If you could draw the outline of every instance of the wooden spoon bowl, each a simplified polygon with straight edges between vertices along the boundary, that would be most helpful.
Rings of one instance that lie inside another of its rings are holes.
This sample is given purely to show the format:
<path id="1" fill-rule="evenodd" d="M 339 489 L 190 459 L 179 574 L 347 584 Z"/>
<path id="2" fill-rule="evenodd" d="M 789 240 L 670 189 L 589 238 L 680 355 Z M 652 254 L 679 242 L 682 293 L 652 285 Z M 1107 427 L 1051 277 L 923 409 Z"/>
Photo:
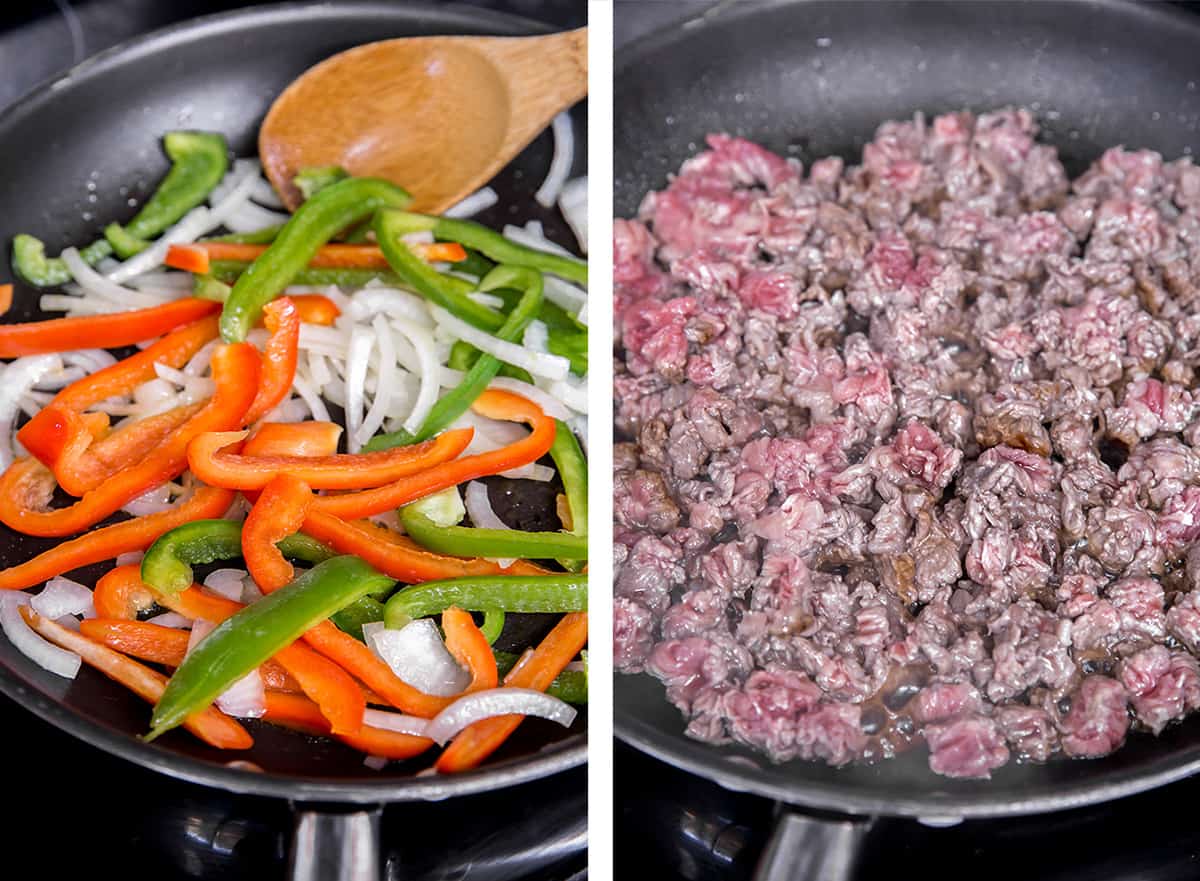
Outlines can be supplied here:
<path id="1" fill-rule="evenodd" d="M 556 114 L 581 100 L 587 93 L 587 33 L 579 30 L 538 37 L 425 37 L 393 39 L 360 46 L 335 55 L 307 70 L 274 101 L 259 131 L 259 152 L 267 176 L 287 206 L 294 210 L 303 199 L 291 179 L 306 167 L 340 165 L 353 175 L 383 177 L 407 189 L 414 197 L 413 210 L 438 214 L 484 185 L 543 130 Z"/>

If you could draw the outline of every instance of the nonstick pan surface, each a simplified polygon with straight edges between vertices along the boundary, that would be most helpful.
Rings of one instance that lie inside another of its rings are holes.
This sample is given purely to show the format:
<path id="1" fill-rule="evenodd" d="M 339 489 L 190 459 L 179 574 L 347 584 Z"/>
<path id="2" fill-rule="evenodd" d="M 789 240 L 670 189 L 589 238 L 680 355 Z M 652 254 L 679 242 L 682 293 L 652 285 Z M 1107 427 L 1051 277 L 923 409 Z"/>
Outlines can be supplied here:
<path id="1" fill-rule="evenodd" d="M 652 34 L 618 53 L 614 68 L 614 137 L 615 209 L 618 216 L 633 217 L 645 192 L 660 188 L 712 131 L 741 135 L 806 162 L 833 153 L 857 163 L 863 146 L 884 120 L 963 109 L 984 110 L 1015 104 L 1033 110 L 1043 125 L 1041 139 L 1058 147 L 1072 176 L 1112 145 L 1155 149 L 1171 160 L 1200 146 L 1200 26 L 1197 19 L 1164 5 L 1117 2 L 872 3 L 777 1 L 716 4 L 683 24 Z M 1193 717 L 1155 737 L 1134 734 L 1118 752 L 1096 761 L 1056 760 L 1044 765 L 1009 763 L 986 781 L 956 781 L 932 774 L 923 749 L 871 766 L 830 767 L 822 763 L 797 761 L 776 765 L 745 749 L 709 746 L 684 737 L 681 717 L 651 676 L 618 676 L 615 688 L 615 729 L 619 737 L 650 754 L 723 784 L 791 803 L 854 813 L 956 818 L 1035 813 L 1107 800 L 1167 783 L 1200 770 L 1200 719 Z"/>
<path id="2" fill-rule="evenodd" d="M 46 240 L 48 251 L 93 240 L 108 221 L 128 219 L 167 171 L 159 142 L 164 132 L 181 127 L 222 131 L 237 156 L 254 156 L 258 125 L 273 98 L 307 67 L 339 51 L 370 41 L 407 35 L 477 33 L 516 35 L 544 30 L 528 20 L 478 9 L 413 3 L 356 3 L 348 4 L 295 4 L 258 7 L 188 22 L 110 49 L 43 85 L 0 116 L 0 204 L 4 206 L 0 282 L 13 280 L 8 258 L 12 235 L 27 231 Z M 460 775 L 415 777 L 430 762 L 429 756 L 375 772 L 363 766 L 362 755 L 337 743 L 250 722 L 256 746 L 240 754 L 212 749 L 183 731 L 171 732 L 149 745 L 137 738 L 147 730 L 149 706 L 85 665 L 74 682 L 46 673 L 0 638 L 0 690 L 21 705 L 82 740 L 166 774 L 226 789 L 312 802 L 375 802 L 442 798 L 519 783 L 584 762 L 586 712 L 568 729 L 530 719 L 483 769 Z M 532 197 L 548 166 L 552 142 L 545 133 L 492 183 L 501 202 L 478 219 L 492 226 L 540 218 L 550 236 L 573 248 L 573 237 L 557 214 L 538 208 Z M 512 504 L 533 522 L 553 515 L 553 495 L 527 481 L 512 481 Z M 54 543 L 20 536 L 0 526 L 0 566 L 21 562 Z M 526 642 L 548 629 L 547 616 L 514 616 L 501 641 Z M 37 319 L 38 291 L 18 285 L 11 320 Z M 578 143 L 586 143 L 583 108 L 573 113 Z M 262 771 L 228 767 L 231 760 L 251 762 Z M 584 174 L 584 153 L 580 149 L 574 174 Z M 84 571 L 93 580 L 105 567 Z"/>

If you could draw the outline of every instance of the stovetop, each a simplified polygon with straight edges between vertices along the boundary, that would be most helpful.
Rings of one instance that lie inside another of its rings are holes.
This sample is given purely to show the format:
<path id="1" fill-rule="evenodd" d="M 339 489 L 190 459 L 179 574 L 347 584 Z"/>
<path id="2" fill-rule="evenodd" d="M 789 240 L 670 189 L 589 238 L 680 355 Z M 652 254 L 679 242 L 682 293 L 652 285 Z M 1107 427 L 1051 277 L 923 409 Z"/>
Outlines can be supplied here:
<path id="1" fill-rule="evenodd" d="M 41 877 L 106 877 L 119 871 L 128 881 L 251 878 L 268 881 L 285 878 L 293 815 L 290 805 L 274 799 L 236 795 L 166 777 L 107 754 L 60 731 L 0 695 L 0 753 L 5 759 L 3 782 L 8 809 L 0 833 L 0 848 L 38 857 Z M 586 877 L 586 769 L 580 768 L 543 780 L 489 794 L 453 799 L 445 802 L 391 805 L 382 808 L 380 834 L 386 858 L 385 878 L 468 878 L 474 881 L 567 881 Z M 95 53 L 137 35 L 193 17 L 252 4 L 227 0 L 11 0 L 0 5 L 0 110 L 40 82 Z M 584 0 L 458 0 L 472 6 L 512 12 L 562 28 L 582 26 L 587 18 Z"/>

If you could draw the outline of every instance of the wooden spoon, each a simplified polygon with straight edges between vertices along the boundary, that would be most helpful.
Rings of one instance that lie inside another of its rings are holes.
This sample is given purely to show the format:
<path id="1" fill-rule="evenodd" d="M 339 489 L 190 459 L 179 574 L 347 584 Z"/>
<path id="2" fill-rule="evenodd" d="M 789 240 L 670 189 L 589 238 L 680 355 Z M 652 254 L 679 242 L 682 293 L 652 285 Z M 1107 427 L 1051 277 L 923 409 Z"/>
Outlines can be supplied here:
<path id="1" fill-rule="evenodd" d="M 301 204 L 302 196 L 291 181 L 305 167 L 340 165 L 355 176 L 380 176 L 401 185 L 414 195 L 413 210 L 438 214 L 485 184 L 543 130 L 556 114 L 581 100 L 587 93 L 587 37 L 585 28 L 546 36 L 512 38 L 449 36 L 393 39 L 360 46 L 333 56 L 307 70 L 274 101 L 259 132 L 259 154 L 271 183 L 290 210 Z"/>

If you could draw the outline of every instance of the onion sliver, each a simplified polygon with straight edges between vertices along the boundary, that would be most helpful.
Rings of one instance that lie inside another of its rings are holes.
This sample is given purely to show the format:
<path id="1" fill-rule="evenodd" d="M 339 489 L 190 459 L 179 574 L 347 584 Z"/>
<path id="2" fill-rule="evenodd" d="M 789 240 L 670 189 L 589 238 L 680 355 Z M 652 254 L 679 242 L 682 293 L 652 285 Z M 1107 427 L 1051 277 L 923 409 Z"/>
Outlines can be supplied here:
<path id="1" fill-rule="evenodd" d="M 72 580 L 59 576 L 49 580 L 41 591 L 31 599 L 31 605 L 38 614 L 51 619 L 57 619 L 65 615 L 83 615 L 87 617 L 94 617 L 93 591 L 85 586 Z"/>
<path id="2" fill-rule="evenodd" d="M 147 619 L 145 623 L 155 624 L 159 626 L 167 627 L 175 629 L 190 629 L 194 623 L 191 620 L 180 614 L 175 612 L 165 612 Z"/>
<path id="3" fill-rule="evenodd" d="M 535 194 L 535 200 L 545 208 L 552 208 L 559 198 L 563 187 L 569 176 L 574 159 L 574 135 L 572 123 L 568 111 L 562 111 L 552 121 L 551 129 L 554 141 L 554 148 L 549 170 L 544 181 Z"/>
<path id="4" fill-rule="evenodd" d="M 418 619 L 399 629 L 376 628 L 364 629 L 364 638 L 373 652 L 391 668 L 396 675 L 414 688 L 431 695 L 448 696 L 461 693 L 470 682 L 470 675 L 458 665 L 445 646 L 432 619 Z"/>
<path id="5" fill-rule="evenodd" d="M 22 397 L 29 393 L 33 386 L 49 373 L 62 369 L 62 359 L 57 355 L 50 354 L 20 358 L 7 365 L 0 374 L 0 471 L 6 470 L 12 463 L 14 456 L 12 442 L 13 429 Z"/>
<path id="6" fill-rule="evenodd" d="M 588 251 L 588 200 L 587 195 L 588 177 L 586 176 L 574 179 L 565 184 L 558 200 L 559 209 L 570 226 L 581 249 L 585 255 Z"/>
<path id="7" fill-rule="evenodd" d="M 26 594 L 14 591 L 8 591 L 0 595 L 0 627 L 15 648 L 44 669 L 65 678 L 74 679 L 82 663 L 80 657 L 45 640 L 28 625 L 20 613 L 20 606 L 29 604 L 31 598 Z"/>
<path id="8" fill-rule="evenodd" d="M 367 726 L 414 736 L 423 737 L 430 720 L 414 716 L 368 708 L 364 712 L 363 723 Z"/>
<path id="9" fill-rule="evenodd" d="M 443 212 L 443 216 L 456 219 L 468 218 L 496 204 L 499 200 L 497 193 L 490 187 L 484 187 Z"/>
<path id="10" fill-rule="evenodd" d="M 431 305 L 430 309 L 436 321 L 455 338 L 463 340 L 504 362 L 525 369 L 531 374 L 553 380 L 563 379 L 569 374 L 570 364 L 568 359 L 559 356 L 530 351 L 522 346 L 507 342 L 468 324 L 440 307 Z"/>
<path id="11" fill-rule="evenodd" d="M 65 248 L 60 256 L 75 280 L 87 295 L 111 301 L 122 305 L 123 309 L 153 307 L 161 304 L 165 298 L 125 287 L 91 268 L 81 257 L 76 248 Z"/>
<path id="12" fill-rule="evenodd" d="M 444 744 L 465 728 L 476 722 L 497 716 L 513 714 L 543 718 L 556 722 L 565 727 L 572 725 L 577 714 L 576 710 L 564 702 L 539 691 L 531 689 L 502 687 L 470 693 L 456 700 L 432 719 L 426 729 L 425 735 L 439 744 Z"/>

